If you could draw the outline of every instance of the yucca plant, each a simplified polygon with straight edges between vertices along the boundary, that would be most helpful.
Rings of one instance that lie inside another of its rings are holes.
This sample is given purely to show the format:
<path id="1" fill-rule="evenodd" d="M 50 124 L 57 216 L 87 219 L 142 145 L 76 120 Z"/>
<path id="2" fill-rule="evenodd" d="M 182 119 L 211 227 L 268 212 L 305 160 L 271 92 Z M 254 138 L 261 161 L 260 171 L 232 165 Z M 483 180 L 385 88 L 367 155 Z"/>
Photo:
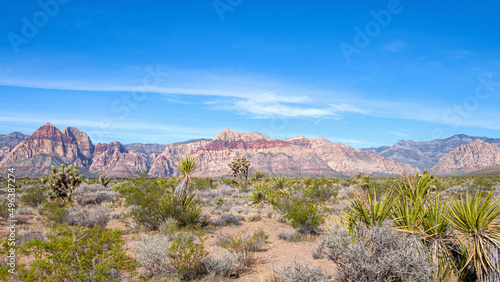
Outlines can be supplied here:
<path id="1" fill-rule="evenodd" d="M 464 268 L 472 262 L 479 281 L 500 281 L 500 273 L 499 269 L 500 257 L 500 225 L 497 218 L 500 213 L 499 200 L 493 202 L 492 198 L 494 191 L 491 191 L 484 199 L 480 193 L 476 193 L 472 196 L 468 194 L 459 200 L 453 199 L 450 205 L 450 213 L 448 217 L 455 231 L 458 241 L 466 247 L 467 251 L 467 259 Z"/>
<path id="2" fill-rule="evenodd" d="M 417 174 L 414 176 L 403 176 L 401 182 L 396 184 L 395 188 L 396 192 L 404 198 L 411 200 L 420 199 L 424 200 L 428 197 L 436 181 L 434 176 L 427 172 L 423 174 Z"/>
<path id="3" fill-rule="evenodd" d="M 254 186 L 254 190 L 252 190 L 248 197 L 248 199 L 257 203 L 257 204 L 261 204 L 265 202 L 266 201 L 271 204 L 274 205 L 276 204 L 277 196 L 278 189 L 274 188 L 277 186 L 272 186 L 265 182 L 259 182 Z"/>
<path id="4" fill-rule="evenodd" d="M 287 184 L 288 184 L 288 180 L 286 176 L 282 176 L 278 177 L 274 176 L 271 181 L 275 190 L 278 190 L 286 188 Z"/>
<path id="5" fill-rule="evenodd" d="M 398 230 L 417 234 L 423 231 L 422 227 L 422 223 L 427 215 L 428 210 L 426 208 L 423 200 L 419 199 L 413 200 L 413 201 L 403 197 L 398 199 L 397 204 L 398 207 L 394 210 L 393 217 L 394 223 Z"/>
<path id="6" fill-rule="evenodd" d="M 428 246 L 430 259 L 434 266 L 434 281 L 451 281 L 449 280 L 456 276 L 460 268 L 456 265 L 456 261 L 453 255 L 455 252 L 454 247 L 459 247 L 451 238 L 451 224 L 447 218 L 448 210 L 448 204 L 443 199 L 442 194 L 439 194 L 431 200 L 426 208 L 426 213 L 421 223 L 422 229 L 422 235 L 424 243 Z"/>
<path id="7" fill-rule="evenodd" d="M 360 195 L 357 195 L 357 199 L 351 201 L 347 204 L 349 211 L 345 213 L 347 217 L 349 227 L 352 229 L 359 222 L 369 227 L 382 224 L 386 220 L 390 219 L 393 213 L 398 197 L 394 197 L 391 192 L 386 192 L 380 200 L 377 199 L 376 193 L 367 193 L 367 200 Z"/>
<path id="8" fill-rule="evenodd" d="M 184 156 L 186 157 L 181 157 L 181 158 L 177 163 L 177 167 L 180 171 L 182 174 L 181 180 L 180 184 L 176 187 L 174 194 L 178 196 L 186 194 L 188 192 L 191 185 L 191 174 L 198 166 L 198 165 L 194 157 L 190 156 Z"/>

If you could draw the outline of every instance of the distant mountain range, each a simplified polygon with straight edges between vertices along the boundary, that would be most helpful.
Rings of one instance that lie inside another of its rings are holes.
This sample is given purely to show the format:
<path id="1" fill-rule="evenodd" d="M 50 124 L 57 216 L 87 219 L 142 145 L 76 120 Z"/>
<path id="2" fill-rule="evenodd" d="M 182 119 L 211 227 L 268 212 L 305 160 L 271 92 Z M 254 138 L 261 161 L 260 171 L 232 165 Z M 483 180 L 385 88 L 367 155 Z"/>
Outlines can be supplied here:
<path id="1" fill-rule="evenodd" d="M 392 147 L 386 146 L 375 148 L 368 148 L 362 150 L 384 157 L 396 160 L 403 163 L 407 163 L 421 170 L 431 170 L 439 161 L 445 155 L 462 145 L 470 144 L 476 140 L 480 140 L 492 144 L 493 146 L 500 147 L 500 139 L 495 139 L 483 137 L 473 137 L 461 134 L 444 139 L 437 139 L 430 141 L 418 142 L 401 140 L 396 143 Z"/>
<path id="2" fill-rule="evenodd" d="M 324 138 L 308 138 L 301 136 L 281 140 L 269 138 L 257 132 L 250 133 L 238 132 L 227 129 L 211 139 L 200 139 L 170 144 L 149 144 L 135 143 L 124 145 L 119 142 L 101 143 L 94 145 L 86 133 L 73 127 L 67 127 L 61 131 L 49 123 L 41 127 L 30 136 L 17 132 L 0 136 L 0 170 L 15 166 L 18 176 L 39 176 L 48 174 L 52 165 L 58 166 L 62 163 L 77 165 L 88 177 L 103 173 L 117 177 L 137 176 L 141 173 L 162 177 L 179 175 L 176 165 L 177 160 L 183 155 L 193 155 L 199 163 L 199 168 L 193 173 L 197 176 L 220 176 L 229 174 L 229 163 L 237 157 L 244 156 L 251 162 L 251 170 L 261 170 L 270 175 L 305 176 L 323 175 L 333 177 L 348 177 L 358 173 L 377 175 L 399 175 L 406 172 L 412 173 L 426 169 L 439 174 L 468 173 L 500 165 L 500 139 L 456 135 L 446 139 L 440 139 L 424 142 L 400 141 L 391 147 L 356 149 L 341 143 L 333 143 Z"/>

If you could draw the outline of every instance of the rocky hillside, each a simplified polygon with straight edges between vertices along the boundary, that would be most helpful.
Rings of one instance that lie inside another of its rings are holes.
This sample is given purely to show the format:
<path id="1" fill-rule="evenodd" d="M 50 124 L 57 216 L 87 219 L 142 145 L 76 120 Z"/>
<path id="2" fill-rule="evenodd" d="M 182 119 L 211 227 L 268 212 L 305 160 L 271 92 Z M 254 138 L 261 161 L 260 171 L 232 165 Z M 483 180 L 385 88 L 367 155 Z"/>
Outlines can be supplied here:
<path id="1" fill-rule="evenodd" d="M 29 135 L 26 135 L 19 132 L 13 132 L 9 134 L 0 134 L 0 149 L 6 146 L 11 146 L 13 147 L 20 143 L 22 141 L 29 137 Z"/>
<path id="2" fill-rule="evenodd" d="M 136 151 L 140 153 L 148 154 L 153 154 L 153 153 L 157 154 L 161 154 L 165 149 L 167 145 L 163 144 L 148 144 L 136 143 L 132 143 L 130 144 L 126 144 L 125 146 L 128 150 L 132 150 Z"/>
<path id="3" fill-rule="evenodd" d="M 481 140 L 477 140 L 469 144 L 462 145 L 447 154 L 442 158 L 439 161 L 431 170 L 433 172 L 439 174 L 455 174 L 466 173 L 489 168 L 500 165 L 500 148 L 492 145 Z"/>
<path id="4" fill-rule="evenodd" d="M 421 142 L 407 141 L 400 140 L 391 147 L 385 146 L 377 148 L 371 148 L 363 149 L 364 151 L 373 153 L 383 157 L 395 160 L 403 163 L 407 163 L 422 170 L 430 170 L 443 156 L 459 147 L 459 146 L 468 144 L 477 140 L 481 140 L 491 144 L 497 147 L 500 147 L 500 139 L 495 139 L 483 137 L 473 137 L 461 134 L 444 139 L 438 139 L 430 141 Z"/>

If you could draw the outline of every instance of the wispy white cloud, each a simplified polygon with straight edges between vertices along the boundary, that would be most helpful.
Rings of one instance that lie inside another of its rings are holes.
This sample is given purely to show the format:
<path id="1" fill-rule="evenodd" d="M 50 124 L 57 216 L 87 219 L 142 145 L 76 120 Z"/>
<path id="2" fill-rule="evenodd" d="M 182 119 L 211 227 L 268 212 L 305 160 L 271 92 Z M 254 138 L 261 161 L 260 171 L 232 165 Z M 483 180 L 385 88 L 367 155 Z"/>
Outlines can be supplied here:
<path id="1" fill-rule="evenodd" d="M 400 52 L 403 48 L 407 46 L 408 45 L 404 42 L 400 40 L 396 40 L 384 45 L 383 48 L 385 51 L 392 52 Z"/>
<path id="2" fill-rule="evenodd" d="M 412 137 L 411 135 L 403 132 L 401 132 L 387 131 L 386 133 L 397 136 L 397 137 L 411 139 Z"/>

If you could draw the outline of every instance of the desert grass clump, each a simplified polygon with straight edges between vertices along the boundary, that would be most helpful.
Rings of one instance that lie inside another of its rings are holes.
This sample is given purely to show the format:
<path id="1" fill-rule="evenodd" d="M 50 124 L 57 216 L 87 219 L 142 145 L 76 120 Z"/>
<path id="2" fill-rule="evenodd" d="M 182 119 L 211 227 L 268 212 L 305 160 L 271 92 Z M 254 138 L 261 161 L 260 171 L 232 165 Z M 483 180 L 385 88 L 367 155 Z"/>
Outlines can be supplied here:
<path id="1" fill-rule="evenodd" d="M 388 224 L 369 227 L 361 225 L 357 232 L 351 233 L 345 228 L 337 226 L 330 228 L 321 241 L 315 253 L 314 257 L 325 257 L 339 265 L 337 277 L 338 281 L 431 281 L 433 269 L 426 253 L 422 253 L 421 241 L 413 236 L 396 230 Z"/>
<path id="2" fill-rule="evenodd" d="M 276 269 L 273 266 L 274 280 L 277 281 L 297 281 L 320 282 L 325 282 L 331 280 L 325 272 L 318 267 L 314 266 L 308 266 L 307 261 L 303 262 L 293 259 L 291 263 L 286 265 L 282 265 L 281 267 Z"/>

